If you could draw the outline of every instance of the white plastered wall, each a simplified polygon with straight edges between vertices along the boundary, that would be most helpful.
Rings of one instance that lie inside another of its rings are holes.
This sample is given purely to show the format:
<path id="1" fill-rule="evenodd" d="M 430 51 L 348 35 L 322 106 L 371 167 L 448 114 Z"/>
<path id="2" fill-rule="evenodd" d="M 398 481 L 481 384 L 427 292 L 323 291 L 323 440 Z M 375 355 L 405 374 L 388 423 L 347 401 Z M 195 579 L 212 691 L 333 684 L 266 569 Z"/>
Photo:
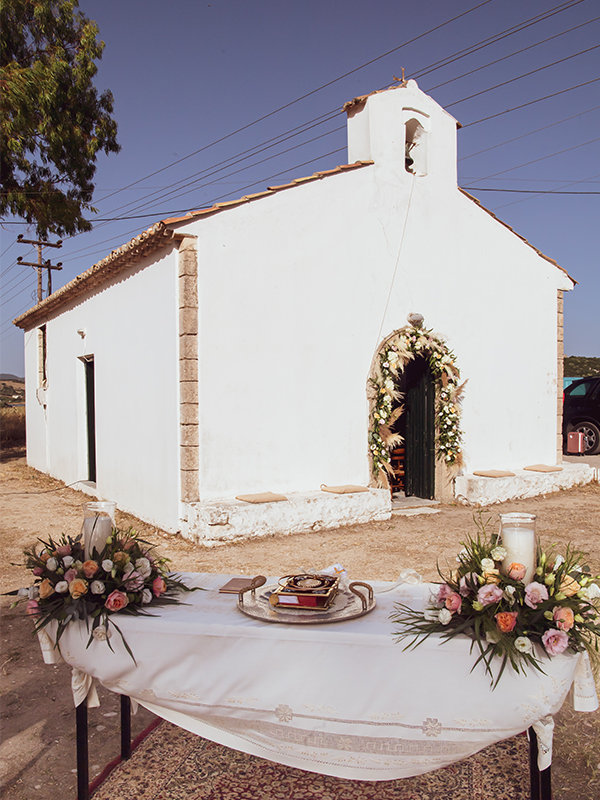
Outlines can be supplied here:
<path id="1" fill-rule="evenodd" d="M 556 461 L 556 290 L 573 286 L 569 278 L 456 189 L 456 127 L 454 119 L 416 89 L 378 94 L 370 98 L 369 137 L 363 123 L 352 158 L 375 158 L 375 165 L 302 185 L 186 225 L 185 230 L 198 236 L 200 313 L 199 317 L 200 493 L 202 501 L 255 491 L 311 491 L 323 483 L 368 483 L 366 379 L 375 349 L 386 335 L 405 324 L 409 311 L 424 313 L 426 325 L 445 336 L 468 383 L 464 400 L 465 468 L 517 468 L 533 463 Z M 427 115 L 428 175 L 416 178 L 405 171 L 402 122 L 418 103 Z"/>
<path id="2" fill-rule="evenodd" d="M 83 356 L 94 356 L 97 483 L 98 496 L 116 501 L 118 507 L 168 530 L 179 529 L 178 354 L 177 253 L 173 250 L 165 254 L 153 256 L 120 275 L 111 285 L 98 290 L 47 321 L 47 409 L 41 406 L 31 391 L 27 394 L 28 463 L 68 483 L 88 479 L 86 395 Z M 34 386 L 37 369 L 37 328 L 25 333 L 27 386 Z"/>

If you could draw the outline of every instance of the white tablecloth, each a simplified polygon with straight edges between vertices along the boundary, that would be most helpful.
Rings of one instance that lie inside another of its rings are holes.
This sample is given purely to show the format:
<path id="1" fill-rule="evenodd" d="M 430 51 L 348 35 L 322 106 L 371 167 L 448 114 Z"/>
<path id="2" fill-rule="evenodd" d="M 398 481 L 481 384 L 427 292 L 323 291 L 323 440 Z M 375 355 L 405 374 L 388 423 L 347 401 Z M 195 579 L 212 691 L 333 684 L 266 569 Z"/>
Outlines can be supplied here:
<path id="1" fill-rule="evenodd" d="M 429 595 L 428 585 L 405 586 L 377 596 L 377 608 L 360 619 L 327 625 L 286 625 L 262 623 L 241 613 L 236 607 L 237 596 L 217 593 L 227 576 L 201 575 L 187 576 L 188 583 L 211 589 L 182 596 L 185 603 L 156 609 L 154 617 L 115 617 L 137 660 L 136 667 L 115 632 L 111 639 L 113 654 L 104 642 L 94 641 L 86 651 L 88 635 L 84 624 L 69 625 L 61 640 L 62 657 L 75 668 L 76 683 L 86 673 L 113 691 L 128 695 L 162 717 L 211 740 L 257 756 L 302 769 L 351 779 L 386 780 L 424 773 L 463 758 L 492 743 L 516 734 L 557 712 L 575 681 L 574 705 L 577 710 L 594 710 L 599 705 L 586 656 L 563 655 L 543 660 L 545 675 L 532 671 L 524 678 L 508 668 L 494 692 L 481 664 L 471 673 L 475 655 L 469 653 L 470 641 L 462 638 L 443 643 L 433 637 L 414 651 L 405 651 L 394 641 L 389 616 L 395 600 L 421 608 Z M 386 585 L 374 583 L 376 592 Z"/>

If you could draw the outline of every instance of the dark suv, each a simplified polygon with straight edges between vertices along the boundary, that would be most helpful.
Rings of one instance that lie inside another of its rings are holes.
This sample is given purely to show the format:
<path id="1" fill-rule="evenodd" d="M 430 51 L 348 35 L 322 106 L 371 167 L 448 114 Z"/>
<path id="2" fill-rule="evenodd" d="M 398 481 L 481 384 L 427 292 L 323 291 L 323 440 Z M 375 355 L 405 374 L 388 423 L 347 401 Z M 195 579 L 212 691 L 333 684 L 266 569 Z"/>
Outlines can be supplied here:
<path id="1" fill-rule="evenodd" d="M 570 384 L 564 391 L 563 416 L 563 437 L 565 452 L 567 436 L 571 432 L 581 432 L 584 436 L 584 450 L 585 456 L 600 453 L 600 376 L 579 379 Z"/>

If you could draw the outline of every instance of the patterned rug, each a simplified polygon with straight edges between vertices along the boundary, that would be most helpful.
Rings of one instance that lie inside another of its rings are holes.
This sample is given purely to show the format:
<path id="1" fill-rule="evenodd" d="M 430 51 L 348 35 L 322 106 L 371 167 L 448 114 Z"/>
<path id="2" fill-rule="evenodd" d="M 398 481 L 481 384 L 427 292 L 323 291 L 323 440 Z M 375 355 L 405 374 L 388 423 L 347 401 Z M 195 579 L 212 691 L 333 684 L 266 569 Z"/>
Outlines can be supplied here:
<path id="1" fill-rule="evenodd" d="M 487 748 L 466 760 L 425 775 L 396 781 L 370 782 L 346 780 L 315 774 L 281 765 L 236 751 L 203 739 L 163 721 L 143 740 L 128 762 L 121 762 L 93 794 L 93 800 L 450 800 L 529 800 L 528 742 L 526 736 L 518 736 Z"/>

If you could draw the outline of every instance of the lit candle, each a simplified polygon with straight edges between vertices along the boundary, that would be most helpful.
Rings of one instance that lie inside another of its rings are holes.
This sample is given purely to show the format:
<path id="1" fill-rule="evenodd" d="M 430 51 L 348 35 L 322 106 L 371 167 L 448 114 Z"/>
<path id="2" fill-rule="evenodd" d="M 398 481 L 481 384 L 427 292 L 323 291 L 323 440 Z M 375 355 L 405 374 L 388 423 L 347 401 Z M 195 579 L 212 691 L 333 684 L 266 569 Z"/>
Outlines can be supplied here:
<path id="1" fill-rule="evenodd" d="M 100 501 L 87 503 L 84 510 L 83 534 L 84 544 L 84 553 L 86 560 L 90 558 L 94 549 L 100 553 L 104 547 L 115 526 L 115 517 L 116 503 L 109 501 Z"/>
<path id="2" fill-rule="evenodd" d="M 506 558 L 502 561 L 501 569 L 504 574 L 508 574 L 511 564 L 515 563 L 522 564 L 526 571 L 522 582 L 526 584 L 533 580 L 536 566 L 535 519 L 535 515 L 523 513 L 509 513 L 500 515 L 501 521 L 501 534 L 502 544 L 507 553 Z"/>

